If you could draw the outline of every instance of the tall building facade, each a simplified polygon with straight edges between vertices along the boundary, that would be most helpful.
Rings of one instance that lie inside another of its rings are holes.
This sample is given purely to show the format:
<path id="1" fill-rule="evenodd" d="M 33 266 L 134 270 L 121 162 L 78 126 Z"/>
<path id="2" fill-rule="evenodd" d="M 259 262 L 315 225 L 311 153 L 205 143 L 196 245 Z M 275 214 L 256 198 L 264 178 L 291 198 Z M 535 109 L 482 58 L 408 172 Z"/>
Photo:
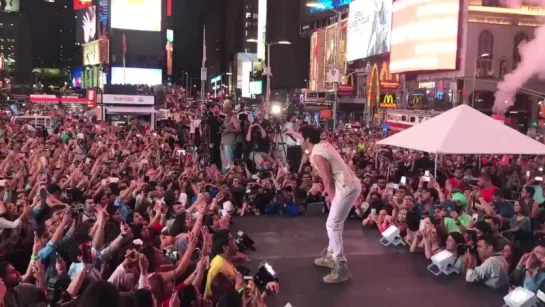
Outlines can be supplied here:
<path id="1" fill-rule="evenodd" d="M 73 65 L 81 65 L 81 46 L 76 44 L 75 27 L 75 18 L 73 8 L 73 4 L 71 0 L 29 0 L 22 3 L 21 10 L 23 14 L 27 16 L 30 35 L 30 44 L 32 69 L 39 69 L 35 71 L 35 77 L 52 77 L 67 81 L 70 77 L 70 72 Z M 44 76 L 45 68 L 51 68 L 55 69 L 47 71 L 55 76 Z"/>
<path id="2" fill-rule="evenodd" d="M 30 50 L 29 46 L 30 42 L 29 32 L 27 20 L 27 16 L 19 12 L 19 6 L 13 7 L 0 8 L 0 81 L 7 77 L 12 83 L 17 84 L 28 82 L 31 80 Z"/>

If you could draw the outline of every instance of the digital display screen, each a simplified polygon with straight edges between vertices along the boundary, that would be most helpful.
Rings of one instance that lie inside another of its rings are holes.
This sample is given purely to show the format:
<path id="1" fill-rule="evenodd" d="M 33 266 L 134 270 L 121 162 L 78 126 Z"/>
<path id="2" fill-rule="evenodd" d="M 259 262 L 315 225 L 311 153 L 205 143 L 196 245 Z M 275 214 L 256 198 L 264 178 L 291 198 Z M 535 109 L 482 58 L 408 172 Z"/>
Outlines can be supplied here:
<path id="1" fill-rule="evenodd" d="M 174 35 L 174 31 L 171 29 L 167 29 L 166 34 L 166 40 L 167 40 L 165 48 L 166 50 L 167 71 L 167 75 L 172 75 L 173 65 L 173 49 Z"/>
<path id="2" fill-rule="evenodd" d="M 109 0 L 98 0 L 97 3 L 97 11 L 98 33 L 99 39 L 109 39 L 109 34 L 110 30 L 109 27 L 109 21 L 110 7 Z"/>
<path id="3" fill-rule="evenodd" d="M 390 50 L 390 39 L 392 20 L 392 0 L 358 0 L 350 3 L 347 33 L 347 60 L 351 61 L 389 52 Z"/>
<path id="4" fill-rule="evenodd" d="M 117 29 L 123 29 L 145 31 L 161 31 L 161 0 L 111 0 L 111 27 Z"/>
<path id="5" fill-rule="evenodd" d="M 312 3 L 317 3 L 325 6 L 326 9 L 322 9 L 310 7 L 308 9 L 309 13 L 313 14 L 318 12 L 322 12 L 328 9 L 333 9 L 341 7 L 349 4 L 355 0 L 319 0 L 317 1 L 312 1 Z M 311 3 L 311 1 L 308 2 Z"/>
<path id="6" fill-rule="evenodd" d="M 407 0 L 397 0 L 393 4 L 390 63 L 390 73 L 400 73 L 414 71 L 447 70 L 457 69 L 457 55 L 460 9 L 460 0 L 423 0 L 419 1 Z"/>
<path id="7" fill-rule="evenodd" d="M 260 95 L 263 94 L 263 81 L 251 81 L 250 84 L 250 94 L 256 95 Z"/>
<path id="8" fill-rule="evenodd" d="M 97 29 L 96 6 L 89 6 L 89 7 L 82 9 L 76 11 L 76 42 L 80 44 L 85 44 L 90 42 L 96 39 L 98 34 Z"/>
<path id="9" fill-rule="evenodd" d="M 112 67 L 111 72 L 111 84 L 120 84 L 141 85 L 145 84 L 151 86 L 155 85 L 162 84 L 162 69 L 134 68 Z"/>
<path id="10" fill-rule="evenodd" d="M 74 0 L 73 3 L 73 8 L 74 10 L 78 10 L 83 9 L 89 7 L 93 5 L 93 1 L 91 0 Z"/>
<path id="11" fill-rule="evenodd" d="M 15 12 L 19 12 L 20 8 L 20 4 L 19 0 L 0 0 L 0 11 Z"/>
<path id="12" fill-rule="evenodd" d="M 154 68 L 161 68 L 164 64 L 164 46 L 163 37 L 160 32 L 155 32 L 127 30 L 112 29 L 110 41 L 111 66 L 123 66 L 123 58 L 125 57 L 125 67 L 131 67 Z M 126 51 L 125 56 L 123 51 L 123 34 L 125 34 L 126 44 Z"/>
<path id="13" fill-rule="evenodd" d="M 80 88 L 82 84 L 82 67 L 76 67 L 72 69 L 72 86 L 75 88 Z"/>

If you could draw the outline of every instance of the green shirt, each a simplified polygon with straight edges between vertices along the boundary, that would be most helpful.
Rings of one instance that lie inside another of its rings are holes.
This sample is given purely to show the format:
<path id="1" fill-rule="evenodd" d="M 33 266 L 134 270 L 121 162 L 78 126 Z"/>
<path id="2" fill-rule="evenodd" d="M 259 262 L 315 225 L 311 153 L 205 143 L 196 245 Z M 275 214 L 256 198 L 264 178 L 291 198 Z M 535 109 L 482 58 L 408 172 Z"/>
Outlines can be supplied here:
<path id="1" fill-rule="evenodd" d="M 456 232 L 460 233 L 461 232 L 458 225 L 456 225 L 456 221 L 453 218 L 449 217 L 445 217 L 444 222 L 444 228 L 446 229 L 447 233 Z M 464 212 L 458 217 L 459 222 L 466 228 L 469 227 L 470 222 L 472 218 L 471 216 Z"/>
<path id="2" fill-rule="evenodd" d="M 63 133 L 60 137 L 60 138 L 63 143 L 67 143 L 70 138 L 68 135 Z"/>
<path id="3" fill-rule="evenodd" d="M 545 198 L 543 196 L 543 190 L 541 185 L 539 184 L 537 185 L 532 186 L 532 188 L 534 188 L 533 200 L 534 200 L 541 204 L 541 203 L 545 202 Z M 530 209 L 532 205 L 533 204 L 530 204 Z"/>

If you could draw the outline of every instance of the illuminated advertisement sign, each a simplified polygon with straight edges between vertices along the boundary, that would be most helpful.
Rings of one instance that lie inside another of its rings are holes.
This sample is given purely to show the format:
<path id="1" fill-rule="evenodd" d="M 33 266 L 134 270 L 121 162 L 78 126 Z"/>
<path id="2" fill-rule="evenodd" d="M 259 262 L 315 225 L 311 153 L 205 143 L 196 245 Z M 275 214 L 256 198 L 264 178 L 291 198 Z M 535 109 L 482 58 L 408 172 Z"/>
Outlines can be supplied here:
<path id="1" fill-rule="evenodd" d="M 161 31 L 161 0 L 112 0 L 111 7 L 111 27 L 117 29 L 121 29 L 147 31 L 154 31 L 156 32 Z"/>
<path id="2" fill-rule="evenodd" d="M 82 69 L 81 67 L 77 67 L 72 69 L 72 86 L 76 88 L 81 88 L 82 82 Z"/>
<path id="3" fill-rule="evenodd" d="M 167 63 L 167 75 L 172 75 L 173 59 L 173 51 L 174 33 L 172 29 L 167 29 L 166 34 L 166 47 Z"/>
<path id="4" fill-rule="evenodd" d="M 112 67 L 111 72 L 112 76 L 111 81 L 112 84 L 144 84 L 152 86 L 162 84 L 162 69 L 134 68 Z"/>
<path id="5" fill-rule="evenodd" d="M 20 4 L 19 0 L 0 0 L 0 11 L 15 12 L 19 12 L 20 8 Z"/>
<path id="6" fill-rule="evenodd" d="M 400 0 L 393 3 L 392 31 L 391 36 L 390 73 L 398 73 L 414 71 L 439 70 L 456 70 L 460 4 L 460 0 L 426 0 L 420 1 Z"/>
<path id="7" fill-rule="evenodd" d="M 252 63 L 250 62 L 245 61 L 243 62 L 239 62 L 239 66 L 242 73 L 243 78 L 242 79 L 242 84 L 241 91 L 242 97 L 249 98 L 251 97 L 250 86 L 250 79 L 249 77 L 252 70 Z"/>
<path id="8" fill-rule="evenodd" d="M 257 57 L 260 59 L 265 60 L 266 35 L 267 17 L 267 0 L 258 0 L 258 21 L 257 30 L 258 34 L 257 43 Z"/>
<path id="9" fill-rule="evenodd" d="M 155 100 L 154 96 L 127 95 L 104 94 L 102 97 L 102 103 L 107 104 L 125 104 L 146 105 L 154 105 Z"/>
<path id="10" fill-rule="evenodd" d="M 263 81 L 253 81 L 251 82 L 250 83 L 250 93 L 253 95 L 259 95 L 263 94 Z"/>
<path id="11" fill-rule="evenodd" d="M 390 50 L 390 37 L 392 20 L 391 16 L 392 12 L 392 1 L 384 0 L 358 0 L 350 3 L 349 11 L 347 37 L 347 60 L 351 61 L 389 52 Z"/>
<path id="12" fill-rule="evenodd" d="M 396 105 L 395 94 L 391 94 L 387 93 L 385 94 L 381 94 L 380 96 L 380 100 L 379 107 L 384 108 L 396 108 Z"/>
<path id="13" fill-rule="evenodd" d="M 96 6 L 89 6 L 89 7 L 82 9 L 76 11 L 76 42 L 80 44 L 85 44 L 91 42 L 97 38 L 97 31 Z"/>
<path id="14" fill-rule="evenodd" d="M 109 25 L 109 21 L 110 7 L 109 0 L 98 0 L 97 6 L 98 30 L 98 38 L 101 39 L 109 39 L 109 31 L 110 33 Z"/>
<path id="15" fill-rule="evenodd" d="M 313 14 L 315 13 L 322 12 L 328 9 L 333 9 L 341 7 L 349 4 L 355 0 L 321 0 L 317 1 L 314 1 L 325 6 L 325 9 L 314 8 L 312 7 L 308 8 L 309 13 Z"/>
<path id="16" fill-rule="evenodd" d="M 109 64 L 109 40 L 97 40 L 84 45 L 83 46 L 83 66 L 91 65 L 95 65 L 104 63 L 105 64 Z"/>
<path id="17" fill-rule="evenodd" d="M 324 50 L 325 30 L 321 29 L 313 33 L 311 37 L 311 44 L 310 65 L 309 88 L 312 91 L 323 91 L 324 87 L 325 72 L 324 65 L 324 58 L 325 54 Z"/>
<path id="18" fill-rule="evenodd" d="M 74 0 L 73 3 L 73 9 L 75 10 L 79 10 L 92 6 L 92 0 Z"/>

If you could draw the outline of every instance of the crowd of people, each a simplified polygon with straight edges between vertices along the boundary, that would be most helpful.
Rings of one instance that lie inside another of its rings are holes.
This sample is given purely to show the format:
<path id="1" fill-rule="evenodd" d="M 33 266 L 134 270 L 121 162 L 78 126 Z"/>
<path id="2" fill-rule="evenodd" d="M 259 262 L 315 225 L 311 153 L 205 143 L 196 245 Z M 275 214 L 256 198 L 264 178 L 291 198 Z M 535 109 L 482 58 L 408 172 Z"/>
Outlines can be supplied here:
<path id="1" fill-rule="evenodd" d="M 280 215 L 297 216 L 316 209 L 327 214 L 331 204 L 322 180 L 308 159 L 311 154 L 294 135 L 307 124 L 301 116 L 267 117 L 267 110 L 253 110 L 229 104 L 180 105 L 181 94 L 175 90 L 167 90 L 167 103 L 173 117 L 155 130 L 136 119 L 123 126 L 116 126 L 57 109 L 49 109 L 54 118 L 54 127 L 47 132 L 18 122 L 2 121 L 0 125 L 0 300 L 2 307 L 50 306 L 266 306 L 267 297 L 281 291 L 275 279 L 265 283 L 243 278 L 244 263 L 251 260 L 238 239 L 230 233 L 231 217 L 250 215 Z M 433 155 L 403 149 L 382 147 L 375 143 L 385 136 L 381 132 L 363 128 L 323 130 L 320 139 L 333 145 L 360 180 L 361 191 L 350 213 L 350 219 L 361 220 L 362 227 L 383 232 L 391 226 L 397 226 L 410 252 L 421 253 L 428 259 L 446 249 L 453 254 L 457 271 L 470 283 L 482 283 L 505 292 L 508 287 L 521 286 L 534 292 L 545 287 L 545 242 L 540 239 L 545 233 L 543 209 L 543 157 L 491 156 L 442 155 L 435 176 Z M 326 253 L 314 261 L 316 265 L 334 268 L 332 257 Z"/>

